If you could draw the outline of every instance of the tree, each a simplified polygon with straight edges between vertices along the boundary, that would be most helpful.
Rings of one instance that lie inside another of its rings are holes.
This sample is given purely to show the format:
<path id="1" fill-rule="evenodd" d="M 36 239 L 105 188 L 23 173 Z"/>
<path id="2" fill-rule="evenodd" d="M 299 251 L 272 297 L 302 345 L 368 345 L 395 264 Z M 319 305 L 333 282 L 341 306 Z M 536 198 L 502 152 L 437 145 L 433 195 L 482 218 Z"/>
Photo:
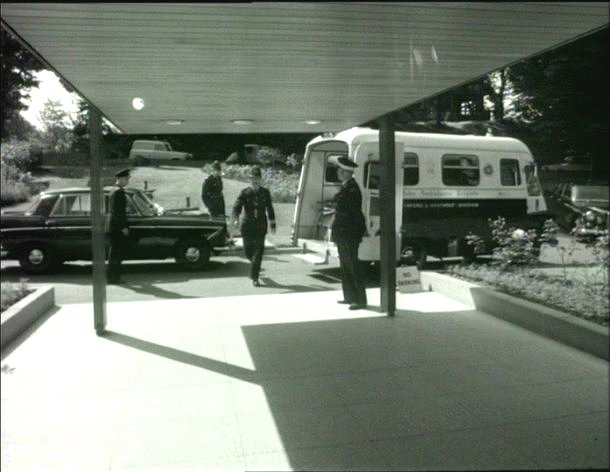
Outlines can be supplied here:
<path id="1" fill-rule="evenodd" d="M 44 69 L 41 63 L 8 32 L 4 28 L 0 28 L 1 46 L 0 50 L 1 70 L 1 83 L 0 87 L 2 124 L 1 135 L 2 139 L 8 139 L 11 133 L 20 122 L 19 112 L 27 107 L 22 101 L 30 97 L 27 89 L 38 86 L 38 80 L 34 77 L 33 73 Z"/>
<path id="2" fill-rule="evenodd" d="M 59 152 L 70 149 L 73 139 L 73 132 L 74 121 L 59 101 L 47 100 L 42 111 L 40 113 L 40 119 L 43 125 L 42 140 L 45 148 L 50 151 Z"/>
<path id="3" fill-rule="evenodd" d="M 86 101 L 79 98 L 78 105 L 78 110 L 74 122 L 72 131 L 73 135 L 72 146 L 72 151 L 89 153 L 90 147 L 89 118 L 89 107 Z M 119 132 L 106 118 L 102 117 L 102 121 L 101 125 L 102 129 L 102 135 L 105 136 L 115 134 Z M 114 148 L 110 153 L 116 156 L 121 153 L 121 152 Z"/>
<path id="4" fill-rule="evenodd" d="M 596 33 L 532 59 L 512 66 L 508 70 L 509 79 L 517 95 L 517 111 L 519 120 L 528 120 L 535 133 L 534 147 L 543 158 L 550 163 L 560 161 L 569 154 L 591 159 L 594 173 L 607 172 L 608 168 L 608 80 L 607 53 L 608 27 Z"/>

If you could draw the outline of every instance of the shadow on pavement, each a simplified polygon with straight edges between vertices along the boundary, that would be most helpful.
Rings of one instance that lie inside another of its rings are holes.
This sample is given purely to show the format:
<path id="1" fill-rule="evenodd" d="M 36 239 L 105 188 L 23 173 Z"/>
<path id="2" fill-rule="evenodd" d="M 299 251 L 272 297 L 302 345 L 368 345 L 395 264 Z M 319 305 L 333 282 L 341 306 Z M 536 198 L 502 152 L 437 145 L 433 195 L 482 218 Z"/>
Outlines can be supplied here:
<path id="1" fill-rule="evenodd" d="M 135 263 L 128 262 L 122 265 L 122 273 L 133 281 L 135 276 L 138 283 L 149 284 L 153 282 L 181 282 L 200 279 L 235 277 L 243 277 L 249 271 L 249 264 L 242 261 L 228 261 L 222 262 L 211 260 L 205 268 L 199 271 L 185 271 L 173 262 Z M 53 274 L 27 274 L 18 266 L 7 266 L 0 270 L 4 282 L 17 282 L 24 278 L 33 283 L 65 283 L 91 286 L 92 264 L 88 263 L 65 263 Z"/>

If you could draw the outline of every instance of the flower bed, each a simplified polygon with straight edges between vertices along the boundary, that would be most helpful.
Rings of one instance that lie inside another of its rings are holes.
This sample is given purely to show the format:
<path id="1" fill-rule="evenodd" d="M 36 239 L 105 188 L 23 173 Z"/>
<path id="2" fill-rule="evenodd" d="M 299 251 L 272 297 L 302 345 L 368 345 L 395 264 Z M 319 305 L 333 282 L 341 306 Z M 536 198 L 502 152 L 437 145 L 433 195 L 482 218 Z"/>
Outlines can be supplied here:
<path id="1" fill-rule="evenodd" d="M 610 294 L 608 286 L 604 284 L 601 276 L 599 281 L 588 281 L 573 279 L 566 280 L 548 275 L 530 268 L 516 268 L 508 271 L 492 266 L 474 264 L 465 266 L 450 267 L 447 274 L 483 285 L 511 295 L 515 295 L 596 323 L 602 326 L 609 326 L 610 310 L 609 298 Z"/>
<path id="2" fill-rule="evenodd" d="M 33 291 L 26 284 L 23 279 L 19 284 L 9 283 L 3 283 L 0 285 L 1 289 L 1 312 L 3 312 Z"/>
<path id="3" fill-rule="evenodd" d="M 262 185 L 268 188 L 274 203 L 294 203 L 296 199 L 299 177 L 300 173 L 292 172 L 270 168 L 262 168 Z M 223 173 L 226 178 L 244 182 L 250 182 L 250 171 L 252 166 L 248 165 L 242 165 L 231 164 L 227 165 L 223 165 Z M 211 173 L 211 164 L 207 164 L 203 166 L 204 173 Z"/>

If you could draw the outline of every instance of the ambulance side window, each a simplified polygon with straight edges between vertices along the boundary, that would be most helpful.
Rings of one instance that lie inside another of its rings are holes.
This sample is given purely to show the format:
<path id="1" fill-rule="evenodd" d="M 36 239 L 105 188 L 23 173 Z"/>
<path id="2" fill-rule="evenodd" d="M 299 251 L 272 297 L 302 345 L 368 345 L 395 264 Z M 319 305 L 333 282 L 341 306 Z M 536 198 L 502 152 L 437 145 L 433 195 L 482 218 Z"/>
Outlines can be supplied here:
<path id="1" fill-rule="evenodd" d="M 418 184 L 419 180 L 419 163 L 417 154 L 410 152 L 405 152 L 403 156 L 403 185 L 412 186 Z"/>
<path id="2" fill-rule="evenodd" d="M 340 179 L 338 177 L 337 170 L 336 166 L 328 163 L 328 158 L 332 155 L 337 155 L 336 151 L 331 153 L 326 153 L 325 159 L 325 163 L 324 182 L 325 183 L 333 184 L 340 183 Z"/>
<path id="3" fill-rule="evenodd" d="M 502 186 L 517 186 L 521 184 L 521 179 L 519 169 L 519 164 L 518 160 L 514 159 L 500 159 L 500 178 Z"/>
<path id="4" fill-rule="evenodd" d="M 442 156 L 442 176 L 443 184 L 450 186 L 478 186 L 480 179 L 479 158 L 473 155 L 451 154 L 446 154 Z"/>

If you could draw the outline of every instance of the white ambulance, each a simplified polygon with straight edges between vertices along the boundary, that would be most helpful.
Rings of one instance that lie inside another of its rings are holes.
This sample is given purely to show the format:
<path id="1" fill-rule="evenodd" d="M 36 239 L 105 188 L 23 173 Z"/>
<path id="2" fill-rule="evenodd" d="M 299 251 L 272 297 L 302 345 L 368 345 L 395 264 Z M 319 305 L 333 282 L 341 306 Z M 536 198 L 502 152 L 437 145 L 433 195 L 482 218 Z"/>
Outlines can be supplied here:
<path id="1" fill-rule="evenodd" d="M 505 217 L 509 225 L 526 229 L 533 228 L 540 229 L 549 215 L 537 174 L 537 167 L 529 148 L 518 139 L 502 137 L 450 135 L 427 133 L 395 132 L 395 173 L 397 260 L 409 256 L 422 265 L 428 255 L 439 257 L 472 255 L 472 248 L 465 243 L 465 236 L 472 233 L 491 241 L 488 218 Z M 328 163 L 329 157 L 336 155 L 346 156 L 357 164 L 354 176 L 361 189 L 363 198 L 362 209 L 365 216 L 368 232 L 360 245 L 359 258 L 364 261 L 380 261 L 380 209 L 383 204 L 379 195 L 381 165 L 379 161 L 379 131 L 366 128 L 352 128 L 333 135 L 318 136 L 307 144 L 299 184 L 293 224 L 292 242 L 307 251 L 318 253 L 326 263 L 329 257 L 337 256 L 336 246 L 330 242 L 330 227 L 333 216 L 331 200 L 340 187 L 335 167 Z"/>

